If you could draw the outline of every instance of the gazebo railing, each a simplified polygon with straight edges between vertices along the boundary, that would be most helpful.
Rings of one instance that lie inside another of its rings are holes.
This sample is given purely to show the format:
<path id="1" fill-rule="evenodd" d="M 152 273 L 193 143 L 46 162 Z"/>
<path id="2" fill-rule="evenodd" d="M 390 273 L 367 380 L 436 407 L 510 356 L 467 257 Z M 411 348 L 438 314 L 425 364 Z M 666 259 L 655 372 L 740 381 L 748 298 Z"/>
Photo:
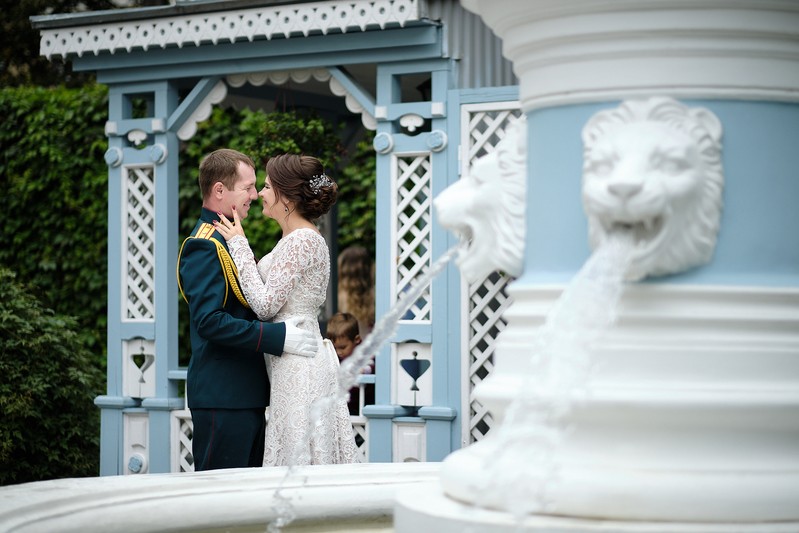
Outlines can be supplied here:
<path id="1" fill-rule="evenodd" d="M 184 401 L 184 409 L 171 411 L 171 433 L 170 437 L 171 449 L 171 472 L 194 472 L 194 463 L 191 448 L 193 428 L 191 414 Z M 360 462 L 367 462 L 368 440 L 368 419 L 363 414 L 365 391 L 367 385 L 374 385 L 376 377 L 372 374 L 365 374 L 358 377 L 359 401 L 357 413 L 350 416 L 358 451 L 358 458 Z M 185 370 L 172 373 L 172 379 L 182 379 L 185 393 Z"/>

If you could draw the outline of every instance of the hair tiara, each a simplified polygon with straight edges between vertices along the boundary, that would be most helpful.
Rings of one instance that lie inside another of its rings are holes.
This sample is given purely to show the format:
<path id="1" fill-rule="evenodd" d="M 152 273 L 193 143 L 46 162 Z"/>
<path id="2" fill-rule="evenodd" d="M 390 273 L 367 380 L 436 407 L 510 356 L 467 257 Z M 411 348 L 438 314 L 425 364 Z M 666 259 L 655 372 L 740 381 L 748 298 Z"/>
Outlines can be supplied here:
<path id="1" fill-rule="evenodd" d="M 324 174 L 314 175 L 309 182 L 310 187 L 312 191 L 315 195 L 318 195 L 322 187 L 328 187 L 332 185 L 332 181 L 330 179 L 327 175 L 323 173 Z"/>

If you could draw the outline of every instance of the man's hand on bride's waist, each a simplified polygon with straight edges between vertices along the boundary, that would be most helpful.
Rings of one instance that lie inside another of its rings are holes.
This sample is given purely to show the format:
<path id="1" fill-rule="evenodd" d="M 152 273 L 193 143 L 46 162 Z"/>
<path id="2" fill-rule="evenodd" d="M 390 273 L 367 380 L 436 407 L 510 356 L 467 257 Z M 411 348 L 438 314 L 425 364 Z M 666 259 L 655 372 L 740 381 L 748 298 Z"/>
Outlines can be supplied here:
<path id="1" fill-rule="evenodd" d="M 317 353 L 319 349 L 317 334 L 311 331 L 304 330 L 298 327 L 299 322 L 303 320 L 302 318 L 289 319 L 285 322 L 286 332 L 284 344 L 284 352 L 307 357 L 314 357 Z"/>

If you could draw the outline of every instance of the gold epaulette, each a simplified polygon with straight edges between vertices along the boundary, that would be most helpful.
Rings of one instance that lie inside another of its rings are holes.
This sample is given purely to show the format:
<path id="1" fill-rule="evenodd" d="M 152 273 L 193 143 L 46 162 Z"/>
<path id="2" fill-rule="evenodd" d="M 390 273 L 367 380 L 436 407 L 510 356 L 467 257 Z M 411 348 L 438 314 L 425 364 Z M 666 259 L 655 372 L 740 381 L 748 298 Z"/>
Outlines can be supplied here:
<path id="1" fill-rule="evenodd" d="M 214 225 L 207 223 L 203 223 L 198 229 L 197 233 L 193 236 L 188 237 L 184 240 L 179 253 L 180 258 L 182 255 L 183 248 L 190 239 L 197 238 L 209 240 L 215 244 L 218 256 L 222 270 L 227 280 L 223 305 L 225 305 L 228 297 L 228 285 L 241 304 L 248 308 L 249 306 L 240 287 L 238 277 L 238 272 L 234 262 L 228 251 L 220 241 L 213 237 L 215 230 Z M 180 282 L 180 276 L 178 271 L 178 286 L 183 299 L 188 303 Z M 178 270 L 180 262 L 178 260 Z"/>

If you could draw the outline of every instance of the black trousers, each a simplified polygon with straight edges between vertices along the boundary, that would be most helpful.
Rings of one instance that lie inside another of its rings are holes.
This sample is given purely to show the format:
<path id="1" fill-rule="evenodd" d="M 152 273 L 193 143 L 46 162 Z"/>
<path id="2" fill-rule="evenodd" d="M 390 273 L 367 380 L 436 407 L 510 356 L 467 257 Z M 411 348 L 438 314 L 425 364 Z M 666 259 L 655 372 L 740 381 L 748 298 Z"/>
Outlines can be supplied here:
<path id="1" fill-rule="evenodd" d="M 196 409 L 191 409 L 193 424 L 192 451 L 195 471 L 247 467 L 261 467 L 263 461 L 265 430 L 265 409 Z"/>

